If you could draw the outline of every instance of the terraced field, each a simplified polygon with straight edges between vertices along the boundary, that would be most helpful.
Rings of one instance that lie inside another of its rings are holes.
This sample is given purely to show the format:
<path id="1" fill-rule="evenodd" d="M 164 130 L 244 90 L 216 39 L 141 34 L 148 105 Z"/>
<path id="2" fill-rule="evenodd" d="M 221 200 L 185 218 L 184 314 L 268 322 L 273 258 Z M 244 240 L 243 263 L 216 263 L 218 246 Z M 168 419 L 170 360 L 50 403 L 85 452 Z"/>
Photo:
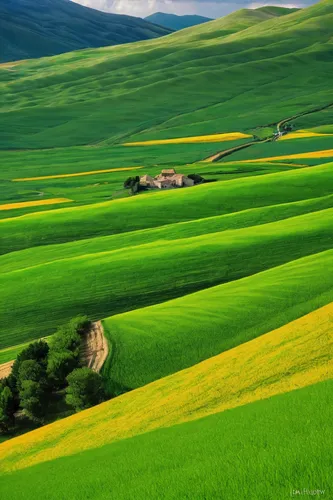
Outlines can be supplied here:
<path id="1" fill-rule="evenodd" d="M 40 498 L 48 475 L 47 498 L 99 499 L 220 498 L 284 498 L 302 486 L 332 490 L 330 415 L 332 411 L 333 233 L 333 128 L 331 40 L 333 1 L 325 0 L 307 9 L 292 11 L 270 8 L 245 11 L 156 40 L 124 46 L 83 51 L 6 66 L 0 66 L 1 110 L 0 250 L 1 292 L 0 364 L 9 363 L 30 341 L 49 336 L 76 315 L 88 315 L 91 320 L 102 321 L 110 352 L 101 371 L 110 401 L 0 444 L 1 498 Z M 134 196 L 123 185 L 128 176 L 156 175 L 168 167 L 186 175 L 199 173 L 206 181 L 191 188 L 143 191 Z"/>

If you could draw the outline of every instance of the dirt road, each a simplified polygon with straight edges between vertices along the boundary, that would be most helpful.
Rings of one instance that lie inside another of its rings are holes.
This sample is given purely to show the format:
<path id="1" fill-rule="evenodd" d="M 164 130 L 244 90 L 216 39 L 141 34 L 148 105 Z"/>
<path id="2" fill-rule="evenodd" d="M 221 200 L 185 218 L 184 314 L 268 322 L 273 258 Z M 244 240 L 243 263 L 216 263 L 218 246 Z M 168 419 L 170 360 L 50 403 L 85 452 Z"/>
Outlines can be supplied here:
<path id="1" fill-rule="evenodd" d="M 10 375 L 13 363 L 14 363 L 14 361 L 10 361 L 6 363 L 0 365 L 0 379 L 5 378 Z"/>
<path id="2" fill-rule="evenodd" d="M 92 323 L 92 327 L 84 339 L 81 350 L 81 354 L 82 360 L 85 366 L 87 366 L 96 372 L 100 371 L 108 355 L 108 344 L 106 339 L 104 335 L 104 330 L 101 321 L 96 322 Z"/>

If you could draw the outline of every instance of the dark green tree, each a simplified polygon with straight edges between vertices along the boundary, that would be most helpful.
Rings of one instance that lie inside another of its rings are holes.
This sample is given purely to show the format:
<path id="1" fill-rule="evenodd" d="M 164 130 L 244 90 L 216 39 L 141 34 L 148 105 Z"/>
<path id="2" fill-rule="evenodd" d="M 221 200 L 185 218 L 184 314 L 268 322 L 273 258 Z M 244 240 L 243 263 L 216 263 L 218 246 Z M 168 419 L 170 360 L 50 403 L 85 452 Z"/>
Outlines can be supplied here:
<path id="1" fill-rule="evenodd" d="M 50 352 L 47 369 L 47 374 L 50 380 L 51 384 L 57 388 L 63 387 L 66 383 L 66 379 L 67 375 L 73 371 L 78 365 L 79 361 L 77 356 L 72 352 L 67 349 L 61 350 L 55 350 L 51 349 Z"/>
<path id="2" fill-rule="evenodd" d="M 18 355 L 16 359 L 12 368 L 12 377 L 17 378 L 21 363 L 27 360 L 34 360 L 38 362 L 42 366 L 46 367 L 49 348 L 48 344 L 45 341 L 42 340 L 32 343 Z"/>
<path id="3" fill-rule="evenodd" d="M 20 402 L 20 406 L 27 417 L 31 420 L 35 422 L 42 422 L 45 412 L 46 404 L 45 393 L 39 382 L 31 380 L 23 380 L 19 394 Z"/>
<path id="4" fill-rule="evenodd" d="M 14 396 L 9 386 L 6 386 L 1 389 L 0 398 L 0 433 L 7 433 L 10 429 L 14 427 L 15 423 L 15 418 L 16 404 Z"/>
<path id="5" fill-rule="evenodd" d="M 32 360 L 26 360 L 21 363 L 18 374 L 17 381 L 17 385 L 20 390 L 23 381 L 27 380 L 31 380 L 35 382 L 40 382 L 43 376 L 45 377 L 45 371 L 37 361 L 30 359 Z"/>
<path id="6" fill-rule="evenodd" d="M 88 368 L 80 368 L 74 370 L 67 378 L 68 386 L 66 389 L 66 402 L 73 407 L 77 412 L 100 403 L 105 400 L 105 393 L 103 387 L 103 378 L 97 373 Z"/>

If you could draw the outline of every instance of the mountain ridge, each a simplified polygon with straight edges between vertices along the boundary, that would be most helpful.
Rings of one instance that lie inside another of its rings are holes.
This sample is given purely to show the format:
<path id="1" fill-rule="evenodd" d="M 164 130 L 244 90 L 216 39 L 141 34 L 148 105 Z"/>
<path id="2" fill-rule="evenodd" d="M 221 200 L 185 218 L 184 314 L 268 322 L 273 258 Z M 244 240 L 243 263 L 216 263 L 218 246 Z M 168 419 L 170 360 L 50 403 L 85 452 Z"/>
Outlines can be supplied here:
<path id="1" fill-rule="evenodd" d="M 150 23 L 139 18 L 115 14 L 111 14 L 88 8 L 68 0 L 3 0 L 0 6 L 0 62 L 4 62 L 55 55 L 74 50 L 127 43 L 153 38 L 168 34 L 170 30 Z"/>

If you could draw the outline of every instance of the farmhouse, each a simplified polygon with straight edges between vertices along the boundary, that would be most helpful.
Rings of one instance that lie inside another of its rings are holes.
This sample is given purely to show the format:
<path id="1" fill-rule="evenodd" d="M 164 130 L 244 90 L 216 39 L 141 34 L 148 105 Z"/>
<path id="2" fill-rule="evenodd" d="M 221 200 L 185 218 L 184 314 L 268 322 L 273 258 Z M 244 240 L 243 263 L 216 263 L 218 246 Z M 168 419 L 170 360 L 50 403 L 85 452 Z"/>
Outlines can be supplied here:
<path id="1" fill-rule="evenodd" d="M 149 175 L 145 175 L 140 177 L 140 186 L 160 189 L 180 187 L 189 187 L 195 185 L 194 181 L 185 175 L 176 173 L 175 169 L 166 169 L 161 171 L 161 173 L 153 178 Z"/>

